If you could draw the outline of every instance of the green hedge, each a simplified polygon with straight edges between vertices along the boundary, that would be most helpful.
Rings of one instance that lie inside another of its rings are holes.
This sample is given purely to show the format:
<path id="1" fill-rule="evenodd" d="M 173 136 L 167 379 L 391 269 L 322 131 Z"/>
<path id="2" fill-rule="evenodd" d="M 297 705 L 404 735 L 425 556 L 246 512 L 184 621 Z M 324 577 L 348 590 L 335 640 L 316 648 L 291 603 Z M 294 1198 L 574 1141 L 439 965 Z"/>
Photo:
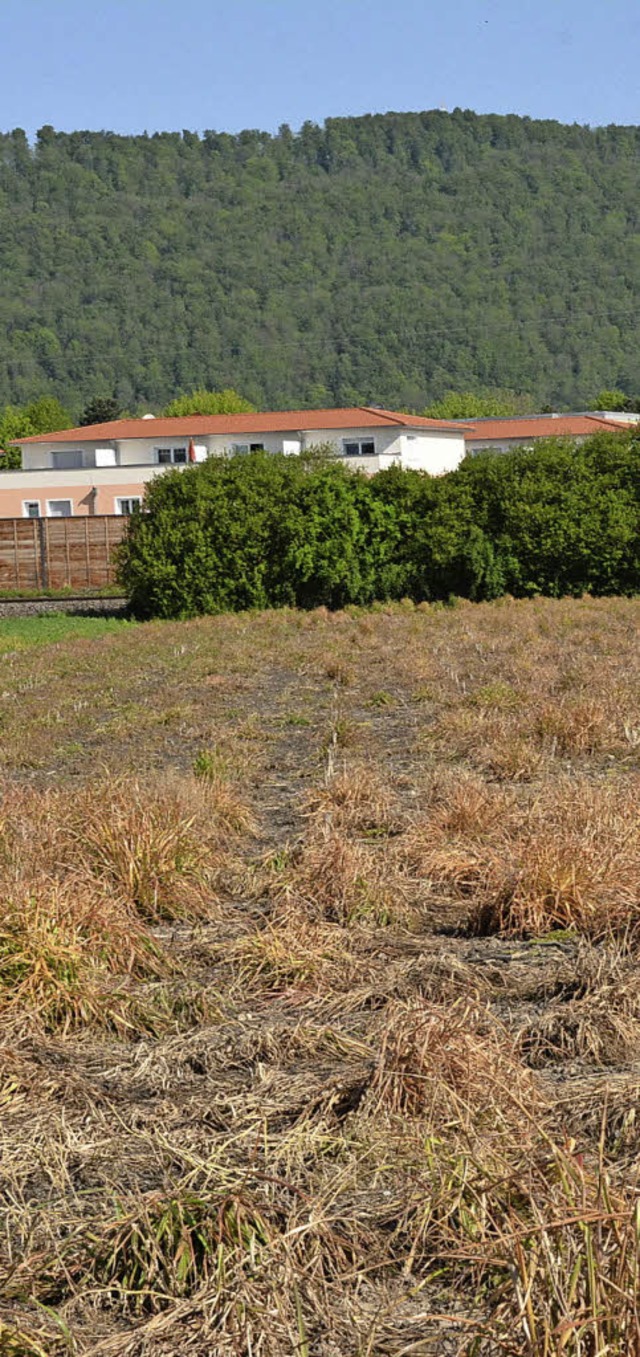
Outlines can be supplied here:
<path id="1" fill-rule="evenodd" d="M 640 591 L 640 450 L 632 435 L 598 435 L 578 447 L 552 439 L 531 450 L 466 458 L 457 470 L 439 478 L 394 468 L 369 479 L 356 475 L 322 451 L 302 458 L 260 453 L 233 459 L 213 459 L 185 471 L 167 471 L 148 486 L 145 513 L 133 517 L 120 553 L 119 574 L 137 617 L 184 617 L 231 610 L 285 606 L 336 608 L 404 597 L 432 601 L 460 596 L 481 601 L 507 592 L 515 595 L 628 594 Z"/>

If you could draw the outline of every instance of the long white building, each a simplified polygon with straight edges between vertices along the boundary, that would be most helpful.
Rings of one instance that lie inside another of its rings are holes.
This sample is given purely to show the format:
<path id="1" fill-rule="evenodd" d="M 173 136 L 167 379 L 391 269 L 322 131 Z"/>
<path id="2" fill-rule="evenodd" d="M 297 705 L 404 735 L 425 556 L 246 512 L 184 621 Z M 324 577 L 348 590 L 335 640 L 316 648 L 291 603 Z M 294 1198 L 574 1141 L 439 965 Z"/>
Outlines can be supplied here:
<path id="1" fill-rule="evenodd" d="M 341 409 L 285 411 L 249 414 L 125 419 L 15 440 L 22 452 L 22 470 L 0 471 L 0 517 L 54 517 L 93 514 L 127 514 L 142 500 L 146 483 L 169 466 L 184 466 L 218 456 L 238 456 L 257 450 L 295 455 L 319 445 L 329 444 L 345 465 L 372 473 L 395 464 L 439 475 L 455 468 L 465 455 L 464 425 L 365 406 Z"/>

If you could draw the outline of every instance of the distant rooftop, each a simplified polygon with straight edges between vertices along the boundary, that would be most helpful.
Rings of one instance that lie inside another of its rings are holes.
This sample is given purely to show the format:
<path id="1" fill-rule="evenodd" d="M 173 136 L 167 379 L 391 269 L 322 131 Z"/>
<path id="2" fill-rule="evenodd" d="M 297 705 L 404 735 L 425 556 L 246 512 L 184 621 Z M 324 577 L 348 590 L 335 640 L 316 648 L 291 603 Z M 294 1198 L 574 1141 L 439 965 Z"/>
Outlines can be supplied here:
<path id="1" fill-rule="evenodd" d="M 531 437 L 537 438 L 550 437 L 585 437 L 601 431 L 620 432 L 627 421 L 597 413 L 539 414 L 501 418 L 482 417 L 465 421 L 468 440 L 488 442 Z"/>
<path id="2" fill-rule="evenodd" d="M 180 417 L 148 417 L 115 420 L 105 423 L 40 434 L 14 440 L 20 446 L 40 443 L 105 442 L 143 438 L 195 437 L 210 435 L 247 435 L 251 434 L 326 431 L 354 428 L 401 427 L 420 428 L 460 433 L 460 421 L 444 421 L 388 410 L 374 405 L 342 408 L 259 412 L 246 414 L 196 415 Z"/>

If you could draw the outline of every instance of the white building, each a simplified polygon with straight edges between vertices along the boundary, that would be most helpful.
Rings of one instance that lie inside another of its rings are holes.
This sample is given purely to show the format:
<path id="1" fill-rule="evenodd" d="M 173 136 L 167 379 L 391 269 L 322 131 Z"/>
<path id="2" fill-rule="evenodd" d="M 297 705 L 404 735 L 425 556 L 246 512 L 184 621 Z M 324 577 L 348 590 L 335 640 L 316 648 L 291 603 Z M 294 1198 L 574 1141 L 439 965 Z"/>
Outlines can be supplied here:
<path id="1" fill-rule="evenodd" d="M 579 443 L 599 432 L 619 433 L 631 423 L 637 422 L 639 417 L 595 412 L 579 413 L 530 415 L 500 418 L 486 417 L 461 421 L 459 426 L 465 428 L 465 443 L 467 452 L 472 454 L 482 451 L 508 451 L 514 448 L 532 448 L 538 440 L 552 438 L 567 438 Z"/>
<path id="2" fill-rule="evenodd" d="M 22 470 L 0 472 L 0 517 L 70 516 L 88 514 L 126 514 L 142 500 L 146 483 L 169 466 L 183 466 L 212 457 L 242 455 L 255 450 L 293 455 L 329 443 L 343 464 L 371 474 L 394 464 L 439 475 L 455 468 L 465 455 L 464 426 L 458 422 L 446 422 L 365 406 L 344 409 L 287 411 L 249 414 L 128 419 L 15 440 L 22 451 Z"/>

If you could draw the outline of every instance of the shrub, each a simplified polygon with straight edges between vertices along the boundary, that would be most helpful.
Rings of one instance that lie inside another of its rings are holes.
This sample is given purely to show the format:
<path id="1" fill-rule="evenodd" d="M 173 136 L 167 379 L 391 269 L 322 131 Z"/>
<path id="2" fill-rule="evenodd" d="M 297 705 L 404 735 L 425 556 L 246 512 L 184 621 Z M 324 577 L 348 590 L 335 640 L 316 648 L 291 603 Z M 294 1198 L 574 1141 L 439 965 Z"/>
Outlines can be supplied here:
<path id="1" fill-rule="evenodd" d="M 133 516 L 119 558 L 120 576 L 136 616 L 186 617 L 204 613 L 284 606 L 337 608 L 405 597 L 414 601 L 494 598 L 506 591 L 516 596 L 632 593 L 640 584 L 640 502 L 637 447 L 631 435 L 598 435 L 578 448 L 563 440 L 549 440 L 532 449 L 467 458 L 457 470 L 439 478 L 395 467 L 369 479 L 343 468 L 324 447 L 302 458 L 260 453 L 230 460 L 215 457 L 198 467 L 163 474 L 148 488 L 145 514 Z"/>
<path id="2" fill-rule="evenodd" d="M 146 499 L 147 513 L 133 518 L 120 557 L 120 576 L 137 616 L 179 617 L 241 609 L 288 606 L 340 608 L 349 603 L 368 603 L 391 592 L 395 581 L 393 560 L 394 518 L 389 508 L 372 496 L 367 482 L 319 453 L 304 459 L 258 453 L 233 460 L 213 459 L 184 473 L 172 471 L 153 481 Z"/>
<path id="3" fill-rule="evenodd" d="M 519 597 L 538 593 L 558 597 L 563 595 L 632 593 L 640 584 L 640 499 L 638 477 L 638 451 L 627 435 L 597 435 L 578 447 L 565 440 L 546 440 L 531 450 L 519 449 L 499 456 L 489 453 L 466 459 L 455 476 L 466 481 L 472 495 L 475 525 L 492 544 L 503 589 Z"/>

